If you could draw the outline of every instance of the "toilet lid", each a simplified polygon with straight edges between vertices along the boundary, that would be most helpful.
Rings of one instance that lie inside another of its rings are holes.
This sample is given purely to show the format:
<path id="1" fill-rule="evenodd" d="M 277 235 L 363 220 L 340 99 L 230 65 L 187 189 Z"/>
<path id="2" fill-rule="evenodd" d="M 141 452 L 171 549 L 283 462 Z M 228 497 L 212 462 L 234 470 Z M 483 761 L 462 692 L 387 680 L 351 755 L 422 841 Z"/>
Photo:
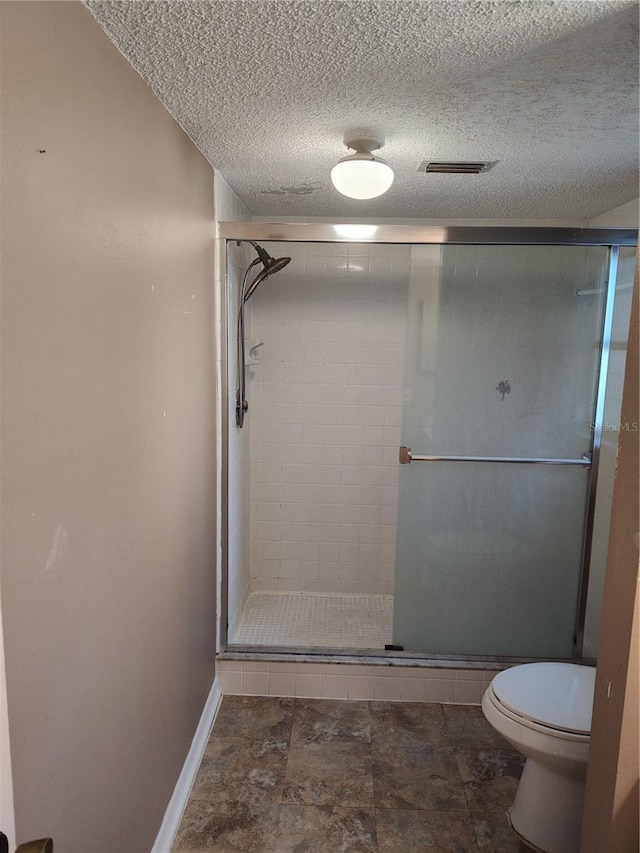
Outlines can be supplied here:
<path id="1" fill-rule="evenodd" d="M 552 728 L 583 734 L 590 734 L 595 677 L 595 668 L 565 663 L 533 663 L 513 667 L 500 673 L 493 679 L 491 686 L 495 695 L 501 703 L 517 714 Z"/>

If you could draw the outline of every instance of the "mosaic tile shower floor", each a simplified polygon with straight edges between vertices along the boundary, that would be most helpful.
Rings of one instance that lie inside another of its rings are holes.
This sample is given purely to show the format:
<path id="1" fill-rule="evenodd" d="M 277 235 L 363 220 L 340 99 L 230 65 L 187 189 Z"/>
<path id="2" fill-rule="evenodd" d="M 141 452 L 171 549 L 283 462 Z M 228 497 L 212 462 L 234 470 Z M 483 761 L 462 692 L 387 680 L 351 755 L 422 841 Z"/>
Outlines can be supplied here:
<path id="1" fill-rule="evenodd" d="M 524 761 L 486 722 L 478 706 L 225 696 L 222 703 L 173 847 L 173 853 L 393 853 L 524 853 L 525 849 L 510 828 L 506 812 L 513 800 Z"/>
<path id="2" fill-rule="evenodd" d="M 304 593 L 251 593 L 236 631 L 232 634 L 231 642 L 237 644 L 281 646 L 293 646 L 365 649 L 384 649 L 385 644 L 392 643 L 393 596 L 383 595 L 327 595 Z"/>

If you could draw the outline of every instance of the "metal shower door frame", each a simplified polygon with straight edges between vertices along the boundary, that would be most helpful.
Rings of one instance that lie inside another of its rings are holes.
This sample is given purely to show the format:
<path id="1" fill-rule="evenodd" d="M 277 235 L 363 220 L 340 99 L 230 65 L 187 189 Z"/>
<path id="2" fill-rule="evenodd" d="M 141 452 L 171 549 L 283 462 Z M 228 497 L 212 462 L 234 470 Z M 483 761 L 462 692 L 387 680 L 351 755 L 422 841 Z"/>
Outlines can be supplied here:
<path id="1" fill-rule="evenodd" d="M 552 245 L 599 246 L 609 248 L 609 263 L 598 372 L 591 459 L 582 462 L 588 468 L 587 505 L 578 598 L 573 661 L 582 662 L 589 579 L 589 565 L 592 553 L 596 497 L 612 330 L 617 273 L 620 247 L 637 245 L 638 230 L 628 228 L 574 228 L 499 226 L 432 226 L 378 225 L 368 237 L 345 236 L 347 225 L 337 224 L 268 223 L 269 222 L 219 222 L 217 235 L 220 241 L 220 281 L 225 283 L 220 298 L 222 337 L 219 381 L 221 392 L 221 569 L 220 626 L 219 649 L 224 652 L 229 650 L 228 628 L 229 534 L 228 496 L 229 478 L 229 418 L 230 410 L 228 366 L 229 347 L 227 241 L 243 240 L 288 242 L 369 243 L 375 244 L 394 243 L 413 245 Z M 363 659 L 392 657 L 413 660 L 463 660 L 483 662 L 521 662 L 523 658 L 476 656 L 470 655 L 464 657 L 423 653 L 385 653 L 380 650 L 331 649 L 312 647 L 253 646 L 233 644 L 232 650 L 239 653 L 344 657 Z"/>

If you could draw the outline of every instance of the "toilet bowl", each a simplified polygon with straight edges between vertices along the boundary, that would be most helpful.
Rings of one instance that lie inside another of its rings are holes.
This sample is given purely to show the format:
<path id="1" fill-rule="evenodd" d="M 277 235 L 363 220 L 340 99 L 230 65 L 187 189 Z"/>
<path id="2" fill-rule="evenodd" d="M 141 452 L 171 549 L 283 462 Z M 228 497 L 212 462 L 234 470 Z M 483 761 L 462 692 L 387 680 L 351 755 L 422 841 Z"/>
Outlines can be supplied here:
<path id="1" fill-rule="evenodd" d="M 527 759 L 510 814 L 511 824 L 521 839 L 544 853 L 579 853 L 585 782 L 588 756 L 595 677 L 595 668 L 565 663 L 532 663 L 513 667 L 500 673 L 494 678 L 482 699 L 482 708 L 487 721 Z"/>

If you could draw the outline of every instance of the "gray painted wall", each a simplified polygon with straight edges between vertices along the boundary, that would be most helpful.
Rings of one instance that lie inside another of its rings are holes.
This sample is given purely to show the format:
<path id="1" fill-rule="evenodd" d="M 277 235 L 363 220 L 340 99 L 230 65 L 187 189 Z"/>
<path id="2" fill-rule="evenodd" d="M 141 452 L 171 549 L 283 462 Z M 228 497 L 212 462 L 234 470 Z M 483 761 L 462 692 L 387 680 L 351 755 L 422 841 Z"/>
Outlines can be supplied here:
<path id="1" fill-rule="evenodd" d="M 213 299 L 213 172 L 203 158 L 79 2 L 3 2 L 2 13 L 2 595 L 10 733 L 18 842 L 51 834 L 58 853 L 142 853 L 151 847 L 185 758 L 213 678 L 215 643 L 215 369 Z"/>

